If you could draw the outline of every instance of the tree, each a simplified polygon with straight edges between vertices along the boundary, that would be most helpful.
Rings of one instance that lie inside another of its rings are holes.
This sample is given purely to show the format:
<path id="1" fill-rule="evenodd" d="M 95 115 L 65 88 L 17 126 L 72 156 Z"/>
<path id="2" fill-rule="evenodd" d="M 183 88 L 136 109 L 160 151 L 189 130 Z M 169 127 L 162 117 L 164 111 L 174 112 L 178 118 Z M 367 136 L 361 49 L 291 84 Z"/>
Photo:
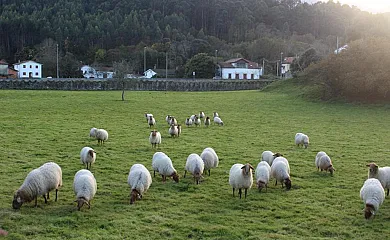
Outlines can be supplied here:
<path id="1" fill-rule="evenodd" d="M 299 57 L 300 58 L 294 60 L 291 66 L 291 71 L 294 73 L 300 72 L 307 68 L 310 64 L 315 63 L 321 60 L 321 58 L 317 53 L 315 49 L 311 48 L 307 50 Z"/>
<path id="2" fill-rule="evenodd" d="M 126 100 L 125 99 L 125 86 L 126 78 L 127 74 L 132 73 L 136 67 L 135 62 L 131 63 L 123 60 L 119 62 L 113 62 L 113 67 L 115 71 L 115 77 L 122 85 L 122 95 L 121 93 L 122 101 Z"/>
<path id="3" fill-rule="evenodd" d="M 212 78 L 214 75 L 215 64 L 213 62 L 213 58 L 205 53 L 200 53 L 190 58 L 192 59 L 188 60 L 185 66 L 185 75 L 190 78 L 193 74 L 194 71 L 195 73 L 197 78 Z"/>

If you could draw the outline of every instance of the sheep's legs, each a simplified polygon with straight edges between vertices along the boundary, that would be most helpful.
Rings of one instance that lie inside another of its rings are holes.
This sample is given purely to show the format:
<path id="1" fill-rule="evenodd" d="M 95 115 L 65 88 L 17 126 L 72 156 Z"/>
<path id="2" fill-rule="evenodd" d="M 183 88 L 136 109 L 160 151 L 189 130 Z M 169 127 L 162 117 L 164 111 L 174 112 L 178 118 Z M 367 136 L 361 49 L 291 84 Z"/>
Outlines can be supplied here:
<path id="1" fill-rule="evenodd" d="M 389 187 L 387 190 L 387 196 L 389 196 Z"/>
<path id="2" fill-rule="evenodd" d="M 235 188 L 233 188 L 233 198 L 235 195 L 234 196 Z"/>
<path id="3" fill-rule="evenodd" d="M 208 176 L 210 176 L 210 168 L 208 171 Z"/>
<path id="4" fill-rule="evenodd" d="M 47 203 L 47 199 L 45 195 L 43 195 L 44 199 L 45 199 L 45 203 Z"/>
<path id="5" fill-rule="evenodd" d="M 241 200 L 242 194 L 242 189 L 240 187 L 239 191 L 239 195 Z"/>
<path id="6" fill-rule="evenodd" d="M 277 185 L 277 181 L 276 179 L 275 186 Z"/>
<path id="7" fill-rule="evenodd" d="M 88 162 L 86 165 L 86 169 L 88 170 Z"/>
<path id="8" fill-rule="evenodd" d="M 50 199 L 49 195 L 49 191 L 47 194 L 47 199 Z"/>
<path id="9" fill-rule="evenodd" d="M 245 198 L 246 200 L 247 193 L 247 189 L 245 187 Z"/>
<path id="10" fill-rule="evenodd" d="M 37 207 L 37 196 L 35 199 L 35 207 Z"/>
<path id="11" fill-rule="evenodd" d="M 184 177 L 185 179 L 187 171 L 185 170 Z"/>
<path id="12" fill-rule="evenodd" d="M 155 177 L 155 169 L 153 172 L 153 177 Z"/>
<path id="13" fill-rule="evenodd" d="M 55 201 L 57 201 L 58 193 L 58 189 L 56 189 L 56 196 Z"/>

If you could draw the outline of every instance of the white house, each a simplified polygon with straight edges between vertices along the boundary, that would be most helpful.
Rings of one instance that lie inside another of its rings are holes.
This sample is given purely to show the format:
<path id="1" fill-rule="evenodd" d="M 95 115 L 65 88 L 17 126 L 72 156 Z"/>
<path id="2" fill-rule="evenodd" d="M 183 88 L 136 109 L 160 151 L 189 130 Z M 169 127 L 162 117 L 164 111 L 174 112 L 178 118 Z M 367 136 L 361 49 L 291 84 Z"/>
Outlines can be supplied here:
<path id="1" fill-rule="evenodd" d="M 31 60 L 27 61 L 25 61 L 13 64 L 14 65 L 14 69 L 18 71 L 18 78 L 42 78 L 42 64 L 36 62 Z"/>
<path id="2" fill-rule="evenodd" d="M 113 78 L 114 73 L 112 70 L 112 68 L 106 67 L 101 67 L 101 70 L 98 70 L 88 65 L 85 65 L 81 67 L 81 70 L 84 77 L 88 79 L 91 78 Z"/>
<path id="3" fill-rule="evenodd" d="M 157 73 L 152 70 L 153 69 L 149 69 L 145 71 L 144 74 L 144 78 L 151 78 L 157 74 Z"/>
<path id="4" fill-rule="evenodd" d="M 248 60 L 243 58 L 234 58 L 236 59 L 231 59 L 227 61 L 219 63 L 218 65 L 220 69 L 219 70 L 222 79 L 259 79 L 262 74 L 262 69 L 259 65 L 259 64 Z"/>

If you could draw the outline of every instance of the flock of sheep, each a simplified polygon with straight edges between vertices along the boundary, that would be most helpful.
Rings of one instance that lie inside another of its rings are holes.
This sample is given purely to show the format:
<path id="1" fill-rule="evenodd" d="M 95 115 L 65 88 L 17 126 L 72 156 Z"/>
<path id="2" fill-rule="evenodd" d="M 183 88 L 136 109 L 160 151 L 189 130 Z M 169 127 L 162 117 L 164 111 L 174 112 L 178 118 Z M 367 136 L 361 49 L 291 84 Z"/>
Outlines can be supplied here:
<path id="1" fill-rule="evenodd" d="M 248 191 L 253 185 L 253 171 L 255 174 L 256 184 L 259 191 L 266 188 L 271 178 L 278 182 L 288 190 L 291 189 L 290 167 L 287 159 L 282 154 L 269 151 L 264 151 L 261 156 L 261 160 L 255 170 L 250 163 L 243 164 L 237 163 L 230 168 L 229 175 L 229 183 L 233 190 L 233 198 L 237 189 L 240 197 L 243 189 L 245 199 Z M 62 184 L 62 170 L 55 162 L 48 162 L 30 172 L 19 189 L 15 193 L 12 205 L 14 209 L 19 209 L 23 203 L 34 201 L 37 207 L 37 196 L 43 196 L 46 204 L 49 197 L 49 192 L 55 189 L 56 193 L 55 201 L 57 201 L 57 193 Z M 373 216 L 385 199 L 385 188 L 389 196 L 390 182 L 390 167 L 379 168 L 375 163 L 371 163 L 366 166 L 369 167 L 368 177 L 360 191 L 360 196 L 365 205 L 364 215 L 367 220 Z M 97 191 L 97 185 L 95 177 L 89 170 L 96 159 L 96 153 L 91 147 L 83 147 L 80 154 L 81 163 L 85 165 L 86 169 L 79 170 L 74 176 L 73 189 L 76 196 L 76 200 L 78 211 L 85 203 L 90 209 L 90 203 Z M 199 184 L 206 170 L 210 177 L 210 169 L 218 167 L 219 157 L 213 148 L 206 147 L 200 155 L 193 153 L 188 156 L 185 166 L 184 178 L 188 172 L 192 174 L 195 182 Z M 143 195 L 149 188 L 152 182 L 152 178 L 148 169 L 143 164 L 133 164 L 128 175 L 128 183 L 131 187 L 130 204 L 134 203 L 137 199 L 142 199 Z M 173 178 L 174 182 L 179 182 L 179 176 L 168 155 L 163 152 L 155 152 L 152 158 L 153 178 L 158 171 L 165 183 L 167 177 Z M 332 176 L 335 169 L 329 156 L 321 150 L 315 157 L 315 165 L 319 171 L 328 170 Z M 206 117 L 204 113 L 200 111 L 199 115 L 193 115 L 184 121 L 187 126 L 200 126 L 202 119 L 205 127 L 211 124 L 210 117 Z M 180 137 L 181 127 L 174 116 L 167 115 L 166 120 L 169 126 L 168 134 L 172 137 Z M 98 144 L 102 144 L 108 140 L 108 132 L 103 129 L 92 128 L 89 136 L 98 140 Z M 161 133 L 153 129 L 148 140 L 154 149 L 161 144 Z M 307 148 L 309 144 L 309 136 L 298 132 L 295 136 L 295 144 Z M 156 122 L 152 114 L 144 113 L 150 128 L 155 126 Z M 213 112 L 213 122 L 223 127 L 223 122 L 217 112 Z"/>

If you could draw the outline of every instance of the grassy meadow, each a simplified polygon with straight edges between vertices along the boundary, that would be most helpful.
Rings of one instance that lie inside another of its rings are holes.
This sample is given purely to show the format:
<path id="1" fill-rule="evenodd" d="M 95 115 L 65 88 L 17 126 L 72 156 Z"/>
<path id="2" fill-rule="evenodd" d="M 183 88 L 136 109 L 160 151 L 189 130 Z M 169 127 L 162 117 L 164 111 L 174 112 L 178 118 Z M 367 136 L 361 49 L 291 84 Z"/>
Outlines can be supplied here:
<path id="1" fill-rule="evenodd" d="M 336 103 L 309 102 L 282 91 L 192 92 L 125 92 L 126 101 L 121 101 L 121 91 L 23 91 L 1 90 L 0 98 L 0 227 L 10 232 L 4 239 L 283 239 L 385 239 L 390 233 L 390 196 L 385 200 L 374 220 L 365 221 L 362 210 L 363 204 L 359 196 L 360 189 L 367 176 L 366 163 L 374 161 L 380 166 L 389 166 L 390 107 L 386 105 L 359 105 Z M 144 117 L 145 112 L 153 113 L 157 121 L 156 129 L 162 133 L 162 143 L 159 149 L 167 154 L 182 177 L 187 156 L 192 153 L 200 154 L 205 147 L 213 147 L 221 159 L 219 167 L 211 170 L 211 176 L 206 175 L 200 185 L 195 185 L 191 177 L 182 178 L 175 184 L 172 179 L 163 184 L 160 176 L 153 177 L 153 183 L 142 199 L 133 205 L 129 204 L 129 188 L 127 178 L 130 167 L 136 163 L 143 163 L 152 173 L 151 162 L 154 151 L 148 141 L 150 130 Z M 255 186 L 249 191 L 247 199 L 233 198 L 231 188 L 228 182 L 230 167 L 235 163 L 251 163 L 255 168 L 264 149 L 282 153 L 290 161 L 292 189 L 288 192 L 272 180 L 268 187 L 268 191 L 258 192 Z M 33 203 L 24 204 L 20 210 L 12 210 L 13 193 L 20 187 L 29 171 L 53 160 L 63 168 L 63 185 L 59 192 L 58 202 L 54 202 L 54 193 L 47 205 L 40 196 L 35 209 Z M 98 191 L 91 203 L 91 208 L 77 211 L 72 185 L 74 174 L 84 167 L 80 162 L 80 150 L 85 146 L 91 146 L 98 154 L 92 169 L 98 184 Z M 185 118 L 202 110 L 208 115 L 217 110 L 226 126 L 194 127 L 187 128 L 184 124 Z M 336 171 L 333 177 L 324 172 L 318 172 L 314 164 L 315 155 L 319 151 L 325 151 L 332 159 Z M 170 139 L 165 118 L 167 114 L 176 116 L 183 126 L 180 138 Z M 104 128 L 109 132 L 109 140 L 102 146 L 88 136 L 91 127 Z M 306 149 L 294 146 L 295 132 L 303 132 L 310 136 L 310 146 Z"/>

